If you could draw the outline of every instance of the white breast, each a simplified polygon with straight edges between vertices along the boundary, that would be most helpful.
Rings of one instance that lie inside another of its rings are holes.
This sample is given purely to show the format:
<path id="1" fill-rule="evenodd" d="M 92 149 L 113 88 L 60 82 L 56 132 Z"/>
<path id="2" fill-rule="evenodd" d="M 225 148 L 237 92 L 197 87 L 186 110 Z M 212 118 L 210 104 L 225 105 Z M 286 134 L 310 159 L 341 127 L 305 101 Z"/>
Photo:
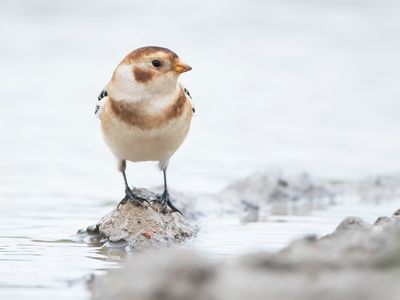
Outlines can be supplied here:
<path id="1" fill-rule="evenodd" d="M 192 114 L 191 104 L 188 99 L 185 103 L 182 114 L 178 117 L 172 119 L 162 126 L 150 129 L 143 129 L 126 123 L 117 116 L 111 108 L 110 102 L 107 97 L 102 105 L 102 111 L 100 116 L 103 136 L 106 143 L 117 158 L 135 162 L 140 161 L 167 161 L 175 152 L 183 142 L 189 130 Z M 150 108 L 155 114 L 163 109 L 165 104 L 161 103 Z"/>

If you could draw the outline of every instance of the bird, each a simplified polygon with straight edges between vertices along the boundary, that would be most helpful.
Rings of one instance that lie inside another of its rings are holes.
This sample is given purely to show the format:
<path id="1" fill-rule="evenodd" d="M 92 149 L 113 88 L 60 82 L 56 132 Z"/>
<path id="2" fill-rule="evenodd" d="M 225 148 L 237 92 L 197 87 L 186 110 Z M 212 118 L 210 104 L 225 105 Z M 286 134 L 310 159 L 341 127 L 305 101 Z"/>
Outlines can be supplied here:
<path id="1" fill-rule="evenodd" d="M 167 48 L 156 46 L 146 46 L 134 50 L 125 56 L 115 69 L 110 80 L 98 97 L 95 113 L 99 117 L 102 135 L 105 142 L 117 160 L 117 170 L 122 173 L 125 190 L 125 199 L 142 206 L 145 200 L 134 196 L 133 192 L 128 183 L 126 172 L 127 162 L 156 161 L 163 173 L 164 189 L 160 197 L 162 208 L 183 214 L 172 203 L 167 184 L 167 170 L 170 159 L 184 141 L 189 131 L 193 115 L 195 111 L 190 93 L 178 80 L 180 75 L 193 69 L 181 59 L 177 54 Z"/>

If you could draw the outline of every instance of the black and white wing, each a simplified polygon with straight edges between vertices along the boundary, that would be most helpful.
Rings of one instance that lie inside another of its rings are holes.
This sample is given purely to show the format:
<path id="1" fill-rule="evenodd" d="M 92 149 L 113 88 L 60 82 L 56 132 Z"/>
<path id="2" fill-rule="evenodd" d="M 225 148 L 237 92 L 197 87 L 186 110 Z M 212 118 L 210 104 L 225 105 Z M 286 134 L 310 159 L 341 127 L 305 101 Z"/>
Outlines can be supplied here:
<path id="1" fill-rule="evenodd" d="M 108 94 L 106 90 L 104 88 L 99 95 L 98 98 L 98 102 L 95 108 L 95 115 L 98 116 L 99 116 L 101 112 L 102 102 L 103 99 L 108 96 Z"/>
<path id="2" fill-rule="evenodd" d="M 108 96 L 108 94 L 106 90 L 104 88 L 99 95 L 98 97 L 98 101 L 102 100 L 104 97 Z"/>
<path id="3" fill-rule="evenodd" d="M 192 97 L 189 91 L 189 90 L 182 86 L 186 95 L 191 99 L 192 107 L 192 112 L 195 113 L 195 108 L 193 102 Z"/>

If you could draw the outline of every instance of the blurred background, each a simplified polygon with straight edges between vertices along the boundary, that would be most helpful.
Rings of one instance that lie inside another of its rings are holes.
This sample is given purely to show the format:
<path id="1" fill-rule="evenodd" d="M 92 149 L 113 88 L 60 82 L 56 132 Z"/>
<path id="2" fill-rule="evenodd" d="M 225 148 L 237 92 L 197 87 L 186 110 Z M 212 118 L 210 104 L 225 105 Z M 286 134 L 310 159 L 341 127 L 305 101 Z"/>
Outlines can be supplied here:
<path id="1" fill-rule="evenodd" d="M 89 193 L 111 198 L 122 189 L 120 174 L 115 171 L 115 162 L 102 140 L 94 110 L 97 95 L 108 81 L 117 63 L 131 50 L 144 45 L 160 45 L 172 49 L 194 67 L 193 71 L 182 76 L 182 80 L 192 94 L 198 111 L 189 138 L 170 163 L 170 184 L 189 191 L 215 191 L 239 177 L 267 167 L 294 168 L 329 177 L 346 177 L 398 171 L 400 160 L 400 139 L 396 139 L 400 126 L 400 55 L 400 31 L 399 6 L 396 1 L 197 1 L 146 1 L 3 1 L 1 2 L 0 97 L 2 102 L 0 135 L 1 147 L 1 194 L 7 196 L 19 193 Z M 152 164 L 129 166 L 130 181 L 139 186 L 161 185 L 161 175 Z"/>
<path id="2" fill-rule="evenodd" d="M 146 1 L 119 0 L 115 1 L 1 0 L 0 5 L 0 192 L 0 255 L 1 262 L 0 297 L 21 287 L 28 294 L 40 291 L 42 299 L 63 282 L 97 269 L 107 268 L 108 262 L 97 263 L 96 259 L 102 259 L 100 254 L 59 236 L 72 236 L 76 230 L 98 220 L 123 194 L 122 177 L 116 170 L 114 159 L 102 140 L 98 120 L 94 115 L 97 96 L 110 78 L 117 63 L 131 50 L 146 45 L 160 45 L 174 51 L 194 69 L 180 79 L 191 92 L 196 108 L 196 116 L 187 140 L 170 162 L 169 181 L 172 189 L 194 194 L 217 192 L 235 180 L 259 170 L 280 169 L 294 171 L 305 171 L 317 176 L 334 179 L 360 178 L 370 175 L 398 172 L 400 163 L 400 38 L 400 3 L 394 0 L 314 0 Z M 152 187 L 162 185 L 162 176 L 153 163 L 128 164 L 128 176 L 133 186 Z M 78 290 L 74 299 L 79 298 L 83 292 Z"/>

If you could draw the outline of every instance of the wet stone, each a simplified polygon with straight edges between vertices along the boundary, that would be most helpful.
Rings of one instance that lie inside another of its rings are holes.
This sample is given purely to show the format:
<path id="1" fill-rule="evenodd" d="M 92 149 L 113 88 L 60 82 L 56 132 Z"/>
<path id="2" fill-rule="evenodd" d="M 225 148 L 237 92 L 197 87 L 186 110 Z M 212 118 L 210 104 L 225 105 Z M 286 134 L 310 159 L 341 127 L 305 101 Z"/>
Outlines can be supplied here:
<path id="1" fill-rule="evenodd" d="M 224 263 L 213 263 L 193 252 L 172 250 L 137 255 L 122 269 L 112 270 L 105 276 L 96 276 L 91 285 L 92 299 L 99 300 L 124 299 L 161 300 L 178 300 L 182 299 L 205 300 L 235 300 L 250 299 L 255 300 L 274 299 L 297 300 L 315 300 L 326 299 L 335 300 L 352 299 L 373 300 L 377 299 L 398 300 L 400 293 L 399 277 L 400 267 L 400 218 L 393 216 L 375 224 L 368 224 L 356 217 L 349 217 L 342 221 L 333 233 L 322 238 L 308 237 L 295 241 L 285 249 L 277 253 L 265 253 L 249 254 Z"/>
<path id="2" fill-rule="evenodd" d="M 179 213 L 164 210 L 160 202 L 159 198 L 156 194 L 146 189 L 132 189 L 133 193 L 137 199 L 147 200 L 151 206 L 144 202 L 142 206 L 130 201 L 123 200 L 115 209 L 103 217 L 96 225 L 87 227 L 86 231 L 81 231 L 80 234 L 100 240 L 107 245 L 114 246 L 112 245 L 128 246 L 133 249 L 142 250 L 150 248 L 158 248 L 176 243 L 182 242 L 194 236 L 197 230 L 195 226 L 191 224 Z"/>
<path id="3" fill-rule="evenodd" d="M 380 216 L 382 217 L 378 217 L 376 221 L 375 220 L 374 225 L 379 225 L 387 222 L 391 219 L 385 216 Z"/>

